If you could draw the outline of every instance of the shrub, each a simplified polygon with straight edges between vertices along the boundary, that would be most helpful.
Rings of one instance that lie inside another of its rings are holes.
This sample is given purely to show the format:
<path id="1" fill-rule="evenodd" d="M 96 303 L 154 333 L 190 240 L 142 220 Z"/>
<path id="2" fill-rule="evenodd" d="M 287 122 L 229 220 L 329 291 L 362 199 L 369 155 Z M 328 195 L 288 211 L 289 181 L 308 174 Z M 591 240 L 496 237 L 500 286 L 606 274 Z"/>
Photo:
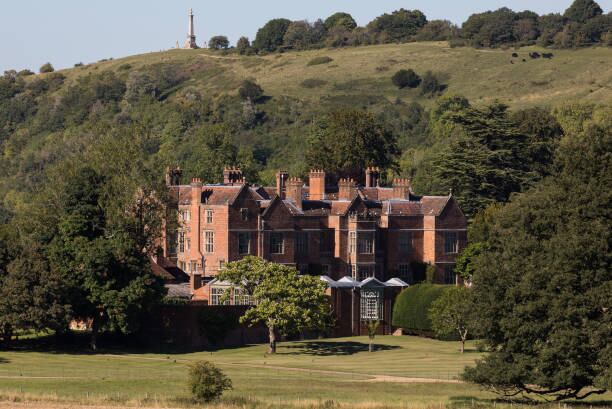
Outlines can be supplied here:
<path id="1" fill-rule="evenodd" d="M 427 71 L 423 77 L 420 86 L 420 94 L 424 96 L 429 96 L 431 97 L 436 96 L 443 92 L 447 87 L 447 85 L 441 83 L 437 76 L 430 71 Z"/>
<path id="2" fill-rule="evenodd" d="M 190 366 L 188 382 L 190 389 L 195 400 L 206 403 L 218 400 L 222 395 L 224 391 L 232 389 L 232 382 L 220 369 L 210 362 L 206 361 L 199 361 Z"/>
<path id="3" fill-rule="evenodd" d="M 254 101 L 254 102 L 260 99 L 263 95 L 263 89 L 255 82 L 251 80 L 244 80 L 241 85 L 239 89 L 239 94 L 242 99 Z"/>
<path id="4" fill-rule="evenodd" d="M 42 65 L 39 70 L 40 73 L 50 73 L 55 71 L 55 70 L 51 63 L 47 63 L 43 65 Z"/>
<path id="5" fill-rule="evenodd" d="M 333 61 L 333 59 L 327 56 L 320 56 L 322 57 L 317 57 L 309 61 L 307 65 L 310 66 L 325 64 L 329 63 Z"/>
<path id="6" fill-rule="evenodd" d="M 300 85 L 305 88 L 310 88 L 310 89 L 319 87 L 327 84 L 327 81 L 314 78 L 310 78 L 305 80 Z"/>
<path id="7" fill-rule="evenodd" d="M 412 88 L 416 88 L 421 82 L 421 78 L 411 69 L 405 70 L 407 69 L 402 69 L 393 74 L 392 81 L 394 85 L 401 89 L 407 87 Z"/>
<path id="8" fill-rule="evenodd" d="M 408 288 L 400 293 L 396 299 L 393 310 L 392 325 L 399 327 L 410 333 L 415 333 L 425 335 L 433 335 L 433 332 L 430 319 L 428 315 L 430 307 L 434 301 L 444 294 L 443 293 L 454 286 L 450 286 L 427 284 L 419 284 Z"/>

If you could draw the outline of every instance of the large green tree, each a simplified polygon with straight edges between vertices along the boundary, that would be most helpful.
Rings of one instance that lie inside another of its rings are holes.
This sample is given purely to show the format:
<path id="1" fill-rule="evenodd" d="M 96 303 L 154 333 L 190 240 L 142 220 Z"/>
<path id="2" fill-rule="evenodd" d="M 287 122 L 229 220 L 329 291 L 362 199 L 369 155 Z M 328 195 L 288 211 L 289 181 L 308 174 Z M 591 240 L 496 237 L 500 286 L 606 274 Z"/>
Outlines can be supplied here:
<path id="1" fill-rule="evenodd" d="M 385 125 L 370 113 L 358 110 L 334 111 L 322 119 L 316 124 L 308 140 L 307 161 L 310 166 L 324 169 L 339 177 L 350 177 L 360 181 L 363 177 L 363 170 L 368 166 L 377 166 L 384 169 L 394 169 L 396 165 L 396 159 L 399 152 L 397 145 L 397 138 Z"/>
<path id="2" fill-rule="evenodd" d="M 591 122 L 583 131 L 566 135 L 557 153 L 556 164 L 559 171 L 528 192 L 518 195 L 497 213 L 492 225 L 484 234 L 486 246 L 474 262 L 474 285 L 475 307 L 479 312 L 478 323 L 491 352 L 465 373 L 465 378 L 507 396 L 534 394 L 552 397 L 556 399 L 584 398 L 592 394 L 599 394 L 611 388 L 612 346 L 612 318 L 610 312 L 612 301 L 611 231 L 612 186 L 612 127 L 609 120 L 599 124 Z"/>
<path id="3" fill-rule="evenodd" d="M 64 192 L 60 192 L 62 205 L 58 215 L 57 233 L 48 246 L 51 270 L 60 274 L 67 288 L 66 296 L 76 318 L 92 319 L 92 349 L 97 348 L 97 334 L 102 330 L 130 333 L 137 329 L 140 318 L 156 302 L 163 296 L 163 285 L 151 272 L 147 249 L 151 243 L 147 236 L 147 202 L 156 200 L 138 192 L 131 191 L 135 196 L 132 204 L 124 203 L 123 211 L 116 211 L 107 201 L 109 177 L 101 175 L 91 167 L 81 167 L 75 171 Z M 122 202 L 119 194 L 109 199 Z"/>
<path id="4" fill-rule="evenodd" d="M 552 159 L 551 155 L 544 155 L 542 145 L 548 148 L 555 145 L 548 137 L 542 136 L 546 143 L 540 141 L 538 136 L 530 136 L 528 130 L 522 132 L 519 126 L 509 117 L 506 105 L 494 104 L 483 109 L 475 108 L 455 96 L 441 99 L 438 107 L 432 111 L 432 139 L 437 142 L 427 153 L 414 179 L 415 190 L 432 194 L 447 194 L 450 189 L 459 201 L 464 212 L 470 217 L 494 202 L 506 202 L 512 193 L 523 191 L 545 175 Z"/>
<path id="5" fill-rule="evenodd" d="M 376 18 L 368 24 L 368 29 L 377 34 L 381 37 L 382 42 L 404 42 L 410 40 L 427 22 L 426 16 L 419 10 L 407 10 L 403 8 L 395 11 L 390 14 L 386 13 Z"/>
<path id="6" fill-rule="evenodd" d="M 343 30 L 350 31 L 354 30 L 357 26 L 357 24 L 353 17 L 349 13 L 341 12 L 337 12 L 328 17 L 324 22 L 324 25 L 327 30 L 331 30 L 338 27 L 342 28 Z"/>
<path id="7" fill-rule="evenodd" d="M 598 3 L 593 0 L 575 0 L 568 9 L 564 12 L 564 17 L 575 22 L 584 23 L 588 20 L 604 13 Z"/>
<path id="8" fill-rule="evenodd" d="M 259 51 L 266 51 L 270 52 L 274 51 L 283 44 L 284 37 L 292 21 L 282 18 L 271 20 L 258 30 L 256 37 L 252 44 L 253 48 Z"/>
<path id="9" fill-rule="evenodd" d="M 218 276 L 220 280 L 228 281 L 236 288 L 240 288 L 252 297 L 253 304 L 241 318 L 241 322 L 250 324 L 263 323 L 269 330 L 269 353 L 274 354 L 276 350 L 278 335 L 286 335 L 307 330 L 324 330 L 330 322 L 331 315 L 329 301 L 325 291 L 326 286 L 318 277 L 299 274 L 295 268 L 266 261 L 256 257 L 250 256 L 239 261 L 228 263 Z"/>

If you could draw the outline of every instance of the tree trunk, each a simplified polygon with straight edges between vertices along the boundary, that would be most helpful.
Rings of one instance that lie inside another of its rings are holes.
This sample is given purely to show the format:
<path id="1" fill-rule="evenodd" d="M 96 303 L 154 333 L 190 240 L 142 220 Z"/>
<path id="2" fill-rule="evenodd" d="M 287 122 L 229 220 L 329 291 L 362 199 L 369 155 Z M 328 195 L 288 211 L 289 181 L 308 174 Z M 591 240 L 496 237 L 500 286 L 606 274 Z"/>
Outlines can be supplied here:
<path id="1" fill-rule="evenodd" d="M 269 348 L 268 353 L 271 354 L 275 354 L 276 352 L 276 336 L 275 332 L 274 327 L 270 326 L 269 329 Z"/>
<path id="2" fill-rule="evenodd" d="M 94 351 L 98 350 L 97 349 L 97 340 L 99 329 L 99 318 L 94 315 L 94 317 L 92 320 L 92 329 L 90 343 L 90 348 Z"/>
<path id="3" fill-rule="evenodd" d="M 369 347 L 369 352 L 373 352 L 373 340 L 374 339 L 370 338 Z"/>
<path id="4" fill-rule="evenodd" d="M 465 345 L 465 341 L 463 338 L 461 341 L 461 351 L 462 355 L 464 353 Z"/>

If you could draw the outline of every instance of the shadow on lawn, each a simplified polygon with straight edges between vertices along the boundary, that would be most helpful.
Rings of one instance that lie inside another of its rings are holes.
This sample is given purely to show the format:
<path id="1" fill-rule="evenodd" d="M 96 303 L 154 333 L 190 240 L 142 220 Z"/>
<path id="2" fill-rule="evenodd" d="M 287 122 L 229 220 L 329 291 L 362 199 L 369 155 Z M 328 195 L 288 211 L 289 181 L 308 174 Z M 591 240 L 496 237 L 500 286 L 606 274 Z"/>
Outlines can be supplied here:
<path id="1" fill-rule="evenodd" d="M 9 360 L 2 357 L 0 357 L 0 364 L 5 364 L 10 362 Z"/>
<path id="2" fill-rule="evenodd" d="M 283 352 L 278 352 L 279 355 L 285 354 L 286 355 L 314 355 L 319 356 L 342 355 L 352 355 L 361 352 L 367 352 L 369 349 L 369 345 L 365 343 L 355 342 L 337 342 L 315 341 L 310 341 L 308 342 L 302 342 L 294 345 L 286 346 L 281 346 L 281 349 L 293 350 L 295 351 Z M 398 349 L 402 348 L 400 346 L 373 344 L 374 351 L 381 351 Z"/>
<path id="3" fill-rule="evenodd" d="M 493 404 L 515 404 L 538 407 L 540 405 L 545 402 L 518 398 L 510 399 L 504 399 L 500 398 L 496 399 L 479 398 L 470 396 L 451 396 L 449 408 L 464 408 L 466 407 L 486 409 L 496 406 Z M 610 408 L 611 401 L 566 401 L 573 407 L 587 407 L 591 408 L 598 407 Z M 550 402 L 556 406 L 558 403 L 554 402 Z"/>

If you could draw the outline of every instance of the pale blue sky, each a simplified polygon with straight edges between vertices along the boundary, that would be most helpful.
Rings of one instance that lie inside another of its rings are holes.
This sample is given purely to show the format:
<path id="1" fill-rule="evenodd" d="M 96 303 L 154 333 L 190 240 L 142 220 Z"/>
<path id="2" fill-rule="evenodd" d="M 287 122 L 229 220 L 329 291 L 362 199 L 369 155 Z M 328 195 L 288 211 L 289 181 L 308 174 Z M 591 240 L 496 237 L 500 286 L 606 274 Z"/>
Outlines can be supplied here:
<path id="1" fill-rule="evenodd" d="M 118 57 L 170 48 L 178 41 L 183 44 L 187 29 L 187 11 L 192 6 L 196 15 L 195 25 L 198 41 L 207 40 L 213 35 L 226 34 L 233 43 L 241 34 L 253 38 L 258 28 L 271 18 L 284 17 L 294 20 L 324 18 L 336 11 L 350 12 L 361 26 L 376 16 L 399 8 L 420 9 L 431 19 L 445 18 L 460 24 L 472 13 L 508 6 L 515 10 L 530 9 L 539 13 L 563 12 L 573 0 L 330 0 L 226 0 L 222 1 L 180 0 L 5 0 L 0 9 L 0 70 L 29 68 L 35 70 L 48 60 L 57 68 L 69 67 L 78 62 L 93 62 L 103 58 Z M 611 9 L 612 0 L 600 0 L 599 4 L 606 12 Z"/>

